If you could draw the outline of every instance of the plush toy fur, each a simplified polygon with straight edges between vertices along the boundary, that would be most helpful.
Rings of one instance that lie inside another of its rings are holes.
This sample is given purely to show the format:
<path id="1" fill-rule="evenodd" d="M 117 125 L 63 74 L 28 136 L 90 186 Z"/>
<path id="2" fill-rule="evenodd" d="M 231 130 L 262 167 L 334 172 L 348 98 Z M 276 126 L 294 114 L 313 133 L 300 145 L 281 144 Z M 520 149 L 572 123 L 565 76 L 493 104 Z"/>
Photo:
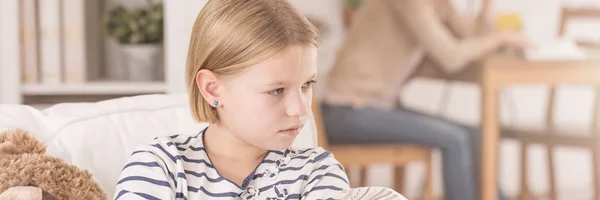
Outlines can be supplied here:
<path id="1" fill-rule="evenodd" d="M 34 138 L 28 133 L 22 130 L 10 130 L 0 134 L 0 184 L 0 194 L 12 188 L 22 186 L 33 186 L 41 189 L 40 191 L 45 194 L 44 199 L 62 199 L 66 200 L 71 199 L 107 199 L 105 194 L 93 179 L 91 174 L 85 170 L 81 170 L 74 166 L 66 163 L 61 159 L 52 157 L 44 154 L 46 150 L 45 146 Z"/>

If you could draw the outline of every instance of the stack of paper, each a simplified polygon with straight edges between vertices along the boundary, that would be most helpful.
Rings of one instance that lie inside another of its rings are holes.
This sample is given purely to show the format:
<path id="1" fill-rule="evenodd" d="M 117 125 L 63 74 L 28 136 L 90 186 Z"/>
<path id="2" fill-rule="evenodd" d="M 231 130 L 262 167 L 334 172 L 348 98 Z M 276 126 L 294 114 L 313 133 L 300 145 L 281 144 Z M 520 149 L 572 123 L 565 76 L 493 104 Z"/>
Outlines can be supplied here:
<path id="1" fill-rule="evenodd" d="M 580 48 L 574 41 L 568 40 L 556 40 L 556 41 L 539 44 L 532 48 L 525 51 L 525 58 L 528 60 L 583 60 L 587 58 L 587 55 L 584 49 Z"/>

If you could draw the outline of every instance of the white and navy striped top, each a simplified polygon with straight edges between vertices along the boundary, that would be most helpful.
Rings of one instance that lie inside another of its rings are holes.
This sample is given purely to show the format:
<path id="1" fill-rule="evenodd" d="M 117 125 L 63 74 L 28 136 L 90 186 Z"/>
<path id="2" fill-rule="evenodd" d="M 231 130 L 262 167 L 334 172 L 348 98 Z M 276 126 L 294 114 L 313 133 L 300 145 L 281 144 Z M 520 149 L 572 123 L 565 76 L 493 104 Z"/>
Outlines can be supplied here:
<path id="1" fill-rule="evenodd" d="M 194 136 L 177 135 L 157 138 L 149 145 L 142 146 L 133 152 L 128 162 L 123 169 L 116 187 L 115 199 L 262 199 L 274 200 L 281 199 L 340 199 L 349 189 L 348 179 L 342 166 L 336 161 L 331 153 L 320 148 L 298 150 L 291 148 L 284 151 L 269 151 L 265 157 L 252 174 L 247 177 L 240 186 L 221 176 L 213 166 L 204 148 L 202 132 Z"/>

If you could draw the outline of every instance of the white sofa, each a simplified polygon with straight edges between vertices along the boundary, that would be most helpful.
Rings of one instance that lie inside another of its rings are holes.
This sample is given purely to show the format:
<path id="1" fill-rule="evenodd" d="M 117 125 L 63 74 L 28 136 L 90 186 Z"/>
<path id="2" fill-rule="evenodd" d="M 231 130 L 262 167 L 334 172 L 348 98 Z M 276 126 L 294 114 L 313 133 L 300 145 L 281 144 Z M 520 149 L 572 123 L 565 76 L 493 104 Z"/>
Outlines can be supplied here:
<path id="1" fill-rule="evenodd" d="M 13 128 L 21 128 L 29 131 L 37 138 L 47 144 L 48 154 L 62 159 L 83 169 L 89 170 L 108 196 L 112 199 L 119 173 L 125 163 L 127 158 L 137 145 L 148 143 L 156 136 L 178 134 L 193 134 L 206 127 L 207 123 L 195 123 L 192 118 L 187 106 L 187 99 L 185 95 L 143 95 L 116 99 L 93 103 L 72 103 L 58 104 L 42 111 L 23 105 L 0 105 L 0 131 Z M 294 143 L 295 147 L 312 147 L 316 146 L 315 128 L 312 118 Z"/>

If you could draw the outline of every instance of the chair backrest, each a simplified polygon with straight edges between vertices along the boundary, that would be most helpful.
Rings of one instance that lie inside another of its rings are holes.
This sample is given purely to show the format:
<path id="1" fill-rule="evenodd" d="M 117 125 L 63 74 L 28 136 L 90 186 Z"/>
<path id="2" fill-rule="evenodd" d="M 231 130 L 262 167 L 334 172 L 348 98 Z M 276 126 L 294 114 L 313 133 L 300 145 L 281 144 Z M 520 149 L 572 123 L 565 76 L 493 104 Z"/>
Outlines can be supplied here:
<path id="1" fill-rule="evenodd" d="M 575 18 L 595 18 L 600 19 L 600 8 L 593 8 L 595 7 L 587 8 L 575 8 L 563 7 L 562 10 L 558 33 L 559 36 L 565 36 L 568 20 Z M 594 90 L 595 94 L 595 98 L 593 106 L 593 114 L 592 118 L 591 131 L 593 135 L 599 134 L 598 132 L 600 116 L 600 89 L 597 88 Z M 575 41 L 579 46 L 586 49 L 588 56 L 594 57 L 598 57 L 600 54 L 600 44 L 596 43 L 592 43 L 588 41 Z M 553 110 L 553 106 L 555 95 L 555 88 L 550 89 L 550 96 L 548 106 L 548 112 L 546 121 L 548 125 L 552 126 Z"/>
<path id="2" fill-rule="evenodd" d="M 559 26 L 558 35 L 562 37 L 566 36 L 566 30 L 568 27 L 568 23 L 570 19 L 579 18 L 585 18 L 589 19 L 592 18 L 600 20 L 600 8 L 573 8 L 565 7 L 562 9 L 561 20 Z M 597 41 L 575 40 L 576 44 L 581 48 L 585 50 L 587 56 L 594 58 L 600 58 L 600 45 Z"/>
<path id="3" fill-rule="evenodd" d="M 600 9 L 596 8 L 575 8 L 563 7 L 562 9 L 560 25 L 559 26 L 558 35 L 560 36 L 564 36 L 565 34 L 566 29 L 568 20 L 574 18 L 596 18 L 600 19 Z M 586 42 L 581 42 L 584 43 Z"/>
<path id="4" fill-rule="evenodd" d="M 316 95 L 313 96 L 312 107 L 312 112 L 314 121 L 314 125 L 316 126 L 317 137 L 318 143 L 317 141 L 318 146 L 322 147 L 326 149 L 329 147 L 329 142 L 326 134 L 325 127 L 322 117 L 321 105 L 317 97 L 316 99 Z"/>

